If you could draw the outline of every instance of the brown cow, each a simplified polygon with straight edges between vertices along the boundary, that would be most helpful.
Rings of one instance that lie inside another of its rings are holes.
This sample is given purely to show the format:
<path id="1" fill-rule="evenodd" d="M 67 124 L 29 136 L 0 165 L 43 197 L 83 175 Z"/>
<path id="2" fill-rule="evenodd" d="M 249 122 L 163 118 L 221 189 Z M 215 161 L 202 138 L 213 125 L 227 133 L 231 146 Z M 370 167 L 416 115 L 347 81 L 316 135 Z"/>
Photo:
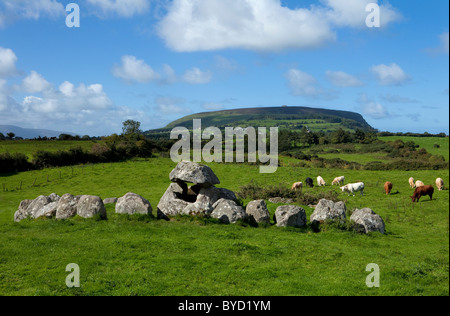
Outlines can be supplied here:
<path id="1" fill-rule="evenodd" d="M 412 200 L 413 203 L 417 201 L 418 203 L 422 196 L 426 196 L 426 195 L 430 196 L 430 200 L 434 199 L 433 198 L 434 189 L 433 186 L 431 186 L 427 185 L 429 186 L 424 186 L 416 188 L 414 193 L 412 197 L 411 196 Z"/>
<path id="2" fill-rule="evenodd" d="M 384 188 L 387 196 L 388 195 L 391 193 L 393 186 L 394 185 L 390 182 L 386 182 L 384 186 Z"/>

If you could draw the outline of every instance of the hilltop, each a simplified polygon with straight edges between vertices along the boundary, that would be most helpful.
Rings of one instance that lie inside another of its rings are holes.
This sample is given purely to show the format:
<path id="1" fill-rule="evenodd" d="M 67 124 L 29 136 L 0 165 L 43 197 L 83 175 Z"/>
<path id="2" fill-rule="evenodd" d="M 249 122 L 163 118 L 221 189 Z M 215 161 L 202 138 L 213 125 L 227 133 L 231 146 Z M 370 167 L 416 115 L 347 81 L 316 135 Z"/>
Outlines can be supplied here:
<path id="1" fill-rule="evenodd" d="M 212 126 L 220 128 L 229 127 L 246 127 L 250 126 L 257 127 L 278 127 L 282 129 L 296 130 L 300 130 L 304 127 L 316 132 L 321 131 L 328 132 L 340 129 L 351 131 L 358 129 L 366 131 L 374 131 L 374 128 L 370 126 L 360 114 L 353 112 L 314 108 L 302 107 L 292 107 L 285 106 L 281 107 L 273 107 L 249 108 L 200 113 L 187 116 L 172 122 L 162 129 L 152 130 L 146 132 L 147 135 L 155 135 L 168 132 L 176 127 L 181 127 L 192 128 L 192 120 L 197 119 L 202 119 L 202 126 L 207 127 Z"/>

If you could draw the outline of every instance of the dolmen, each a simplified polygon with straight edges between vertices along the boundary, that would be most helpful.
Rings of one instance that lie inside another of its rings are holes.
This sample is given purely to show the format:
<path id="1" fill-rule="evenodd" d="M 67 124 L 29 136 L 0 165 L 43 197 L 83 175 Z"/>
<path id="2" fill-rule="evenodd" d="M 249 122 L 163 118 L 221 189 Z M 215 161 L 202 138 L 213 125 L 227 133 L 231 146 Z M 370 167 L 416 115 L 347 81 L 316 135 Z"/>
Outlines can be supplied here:
<path id="1" fill-rule="evenodd" d="M 215 218 L 226 224 L 235 223 L 240 220 L 245 220 L 247 215 L 244 209 L 237 204 L 237 199 L 235 193 L 229 190 L 222 188 L 218 188 L 215 186 L 221 183 L 210 167 L 193 162 L 186 161 L 182 161 L 172 171 L 169 176 L 171 183 L 157 206 L 157 210 L 158 218 L 169 219 L 169 217 L 173 217 L 181 215 L 207 217 Z"/>

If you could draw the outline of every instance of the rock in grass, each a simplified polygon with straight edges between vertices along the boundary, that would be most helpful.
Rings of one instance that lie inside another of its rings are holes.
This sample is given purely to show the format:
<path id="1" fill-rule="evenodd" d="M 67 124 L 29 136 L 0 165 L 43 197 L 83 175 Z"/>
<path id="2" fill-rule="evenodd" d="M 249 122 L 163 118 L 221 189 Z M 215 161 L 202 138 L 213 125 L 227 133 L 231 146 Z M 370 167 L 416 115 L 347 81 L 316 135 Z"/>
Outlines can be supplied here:
<path id="1" fill-rule="evenodd" d="M 180 185 L 176 183 L 172 183 L 168 188 L 163 196 L 160 201 L 157 207 L 158 213 L 158 218 L 166 218 L 169 216 L 176 216 L 182 214 L 183 211 L 190 203 L 184 199 L 183 194 L 183 189 Z"/>
<path id="2" fill-rule="evenodd" d="M 298 228 L 306 226 L 307 223 L 306 212 L 303 208 L 293 205 L 287 205 L 285 206 L 281 206 L 277 208 L 274 218 L 277 226 L 282 227 L 298 227 Z"/>
<path id="3" fill-rule="evenodd" d="M 32 201 L 27 208 L 26 212 L 28 216 L 28 217 L 35 218 L 38 213 L 43 207 L 52 202 L 50 198 L 48 196 L 44 196 L 42 195 Z"/>
<path id="4" fill-rule="evenodd" d="M 37 212 L 34 216 L 35 219 L 43 217 L 48 218 L 54 218 L 56 215 L 57 210 L 58 202 L 52 202 L 46 205 Z"/>
<path id="5" fill-rule="evenodd" d="M 267 208 L 267 206 L 264 200 L 257 200 L 249 202 L 246 208 L 246 212 L 248 217 L 253 220 L 257 223 L 265 223 L 270 224 L 270 214 Z"/>
<path id="6" fill-rule="evenodd" d="M 377 215 L 374 211 L 368 208 L 362 209 L 356 209 L 350 218 L 351 221 L 354 222 L 354 228 L 358 231 L 365 233 L 374 232 L 379 232 L 384 235 L 385 231 L 385 224 L 381 216 Z"/>
<path id="7" fill-rule="evenodd" d="M 323 199 L 319 201 L 319 202 L 310 218 L 311 224 L 314 226 L 322 223 L 329 220 L 345 222 L 346 218 L 346 207 L 344 202 L 340 202 L 336 203 L 332 201 Z"/>
<path id="8" fill-rule="evenodd" d="M 14 216 L 14 221 L 16 222 L 20 222 L 20 221 L 29 217 L 27 210 L 28 206 L 34 201 L 32 200 L 28 200 L 28 199 L 20 202 L 18 209 L 15 213 Z"/>
<path id="9" fill-rule="evenodd" d="M 233 201 L 224 199 L 219 199 L 213 206 L 215 210 L 211 213 L 211 217 L 218 219 L 223 223 L 228 224 L 235 223 L 239 220 L 246 220 L 247 215 L 244 209 Z"/>
<path id="10" fill-rule="evenodd" d="M 181 161 L 176 167 L 170 174 L 170 180 L 173 182 L 184 182 L 191 183 L 204 186 L 210 186 L 221 183 L 210 167 L 196 163 L 185 161 Z"/>
<path id="11" fill-rule="evenodd" d="M 74 196 L 68 193 L 66 194 L 65 194 L 59 199 L 57 209 L 56 215 L 56 219 L 68 219 L 75 216 L 77 213 L 77 205 L 80 198 L 79 196 Z"/>
<path id="12" fill-rule="evenodd" d="M 127 214 L 131 215 L 135 214 L 148 215 L 152 215 L 152 207 L 149 201 L 137 194 L 131 192 L 118 199 L 115 208 L 116 213 L 121 214 Z"/>
<path id="13" fill-rule="evenodd" d="M 117 203 L 118 199 L 119 198 L 107 198 L 103 200 L 103 202 L 105 205 L 108 204 L 113 204 Z"/>
<path id="14" fill-rule="evenodd" d="M 107 217 L 106 211 L 105 207 L 101 198 L 97 196 L 84 195 L 79 198 L 77 205 L 77 215 L 83 218 L 93 218 L 99 215 L 101 219 L 106 219 Z"/>

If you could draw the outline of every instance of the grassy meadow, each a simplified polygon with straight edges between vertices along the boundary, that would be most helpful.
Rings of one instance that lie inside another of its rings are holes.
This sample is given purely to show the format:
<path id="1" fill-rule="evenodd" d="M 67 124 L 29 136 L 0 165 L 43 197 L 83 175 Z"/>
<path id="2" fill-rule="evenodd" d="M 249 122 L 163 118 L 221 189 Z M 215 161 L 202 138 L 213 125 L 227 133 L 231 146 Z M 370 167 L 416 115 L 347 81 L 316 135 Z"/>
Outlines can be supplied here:
<path id="1" fill-rule="evenodd" d="M 108 220 L 101 222 L 76 218 L 67 221 L 45 220 L 28 220 L 15 224 L 12 217 L 21 200 L 54 193 L 88 194 L 106 197 L 119 197 L 129 192 L 140 194 L 151 202 L 155 214 L 158 201 L 170 183 L 168 176 L 175 165 L 170 159 L 157 158 L 120 163 L 49 169 L 0 176 L 0 185 L 5 184 L 5 192 L 0 191 L 0 295 L 239 295 L 295 296 L 300 295 L 449 295 L 449 190 L 436 192 L 434 201 L 429 201 L 428 197 L 413 205 L 409 197 L 412 193 L 407 180 L 411 175 L 431 185 L 438 175 L 448 183 L 449 177 L 448 171 L 391 172 L 355 171 L 285 167 L 280 167 L 275 174 L 259 174 L 259 167 L 243 164 L 209 164 L 222 182 L 219 186 L 238 192 L 240 187 L 252 182 L 263 185 L 283 183 L 288 188 L 293 182 L 321 174 L 329 184 L 335 176 L 345 175 L 349 182 L 363 180 L 366 184 L 366 195 L 353 197 L 340 192 L 339 195 L 350 211 L 355 208 L 370 207 L 385 219 L 387 234 L 362 235 L 330 226 L 315 234 L 310 227 L 301 229 L 270 227 L 252 227 L 244 225 L 222 225 L 213 220 L 179 218 L 170 222 L 161 221 L 148 217 L 119 216 L 114 213 L 114 206 L 107 206 Z M 66 266 L 72 262 L 80 266 L 81 288 L 71 290 L 65 286 Z M 365 283 L 368 273 L 364 270 L 369 263 L 379 264 L 381 272 L 381 288 L 368 288 Z M 394 183 L 393 195 L 385 196 L 382 186 L 388 180 Z M 314 192 L 339 190 L 329 186 L 307 190 Z M 272 216 L 279 205 L 268 203 Z M 313 210 L 303 204 L 309 218 Z"/>

